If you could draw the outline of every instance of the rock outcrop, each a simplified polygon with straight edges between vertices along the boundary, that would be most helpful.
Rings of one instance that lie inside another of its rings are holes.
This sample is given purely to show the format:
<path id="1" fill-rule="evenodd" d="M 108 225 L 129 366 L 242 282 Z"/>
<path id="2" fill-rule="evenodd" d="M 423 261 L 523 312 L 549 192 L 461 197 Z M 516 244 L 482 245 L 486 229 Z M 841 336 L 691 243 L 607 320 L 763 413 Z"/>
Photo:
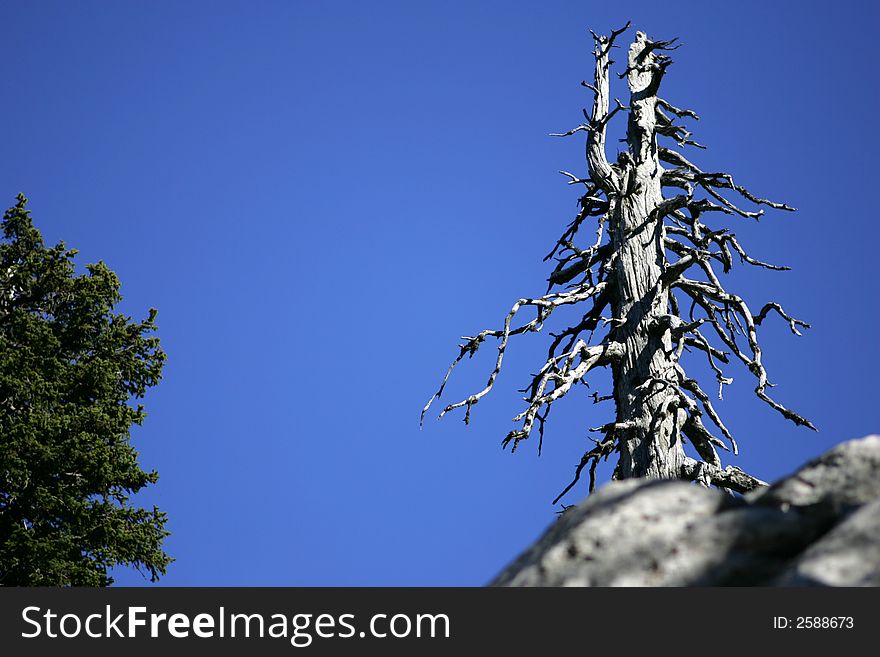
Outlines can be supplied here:
<path id="1" fill-rule="evenodd" d="M 490 583 L 494 586 L 880 586 L 880 435 L 840 444 L 790 476 L 740 498 L 682 481 L 630 480 L 609 483 L 576 506 L 569 507 L 542 537 Z"/>

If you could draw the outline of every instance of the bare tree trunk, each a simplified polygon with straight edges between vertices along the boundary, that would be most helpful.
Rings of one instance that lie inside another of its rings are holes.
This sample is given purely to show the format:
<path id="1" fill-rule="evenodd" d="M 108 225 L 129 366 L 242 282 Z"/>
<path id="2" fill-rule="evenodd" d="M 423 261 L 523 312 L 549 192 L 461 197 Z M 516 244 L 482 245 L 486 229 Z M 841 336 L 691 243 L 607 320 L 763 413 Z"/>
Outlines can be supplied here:
<path id="1" fill-rule="evenodd" d="M 615 200 L 609 217 L 612 245 L 618 255 L 614 263 L 612 309 L 616 324 L 612 339 L 625 345 L 624 357 L 613 365 L 617 413 L 615 430 L 621 456 L 614 474 L 616 478 L 642 477 L 674 478 L 679 476 L 684 455 L 675 416 L 677 396 L 671 390 L 675 364 L 669 331 L 658 331 L 659 318 L 667 313 L 669 290 L 661 282 L 665 259 L 663 218 L 657 210 L 663 200 L 660 164 L 655 133 L 657 92 L 664 68 L 653 63 L 654 55 L 646 51 L 647 39 L 640 31 L 629 50 L 627 75 L 631 96 L 627 132 L 628 151 L 618 158 L 621 179 L 620 197 Z"/>

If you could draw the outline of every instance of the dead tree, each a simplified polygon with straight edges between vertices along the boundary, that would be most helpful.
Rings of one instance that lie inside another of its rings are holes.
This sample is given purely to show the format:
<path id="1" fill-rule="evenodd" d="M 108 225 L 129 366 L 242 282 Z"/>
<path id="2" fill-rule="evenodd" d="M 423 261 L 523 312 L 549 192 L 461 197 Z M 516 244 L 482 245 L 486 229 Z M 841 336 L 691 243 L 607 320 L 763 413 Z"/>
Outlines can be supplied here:
<path id="1" fill-rule="evenodd" d="M 594 95 L 591 113 L 584 110 L 585 122 L 559 136 L 586 135 L 587 178 L 564 172 L 570 184 L 584 186 L 577 214 L 545 259 L 557 259 L 544 297 L 518 299 L 504 320 L 503 327 L 465 338 L 439 389 L 422 411 L 422 422 L 433 401 L 440 397 L 454 367 L 491 337 L 498 341 L 495 365 L 484 389 L 444 408 L 441 414 L 463 407 L 466 424 L 473 406 L 493 389 L 511 336 L 538 331 L 554 310 L 566 305 L 582 309 L 581 320 L 552 337 L 547 359 L 525 390 L 527 408 L 513 419 L 522 424 L 502 441 L 513 450 L 538 427 L 541 437 L 550 408 L 597 367 L 610 367 L 614 378 L 615 422 L 590 430 L 601 435 L 579 461 L 574 478 L 554 503 L 577 482 L 588 465 L 592 492 L 598 462 L 616 452 L 620 455 L 612 477 L 684 478 L 742 493 L 764 484 L 734 466 L 723 467 L 717 450 L 737 452 L 737 444 L 713 406 L 711 395 L 685 371 L 680 359 L 685 351 L 702 352 L 714 373 L 720 399 L 724 385 L 732 383 L 722 368 L 733 357 L 741 361 L 756 380 L 755 395 L 795 424 L 815 429 L 810 422 L 771 398 L 756 329 L 772 312 L 782 318 L 796 335 L 807 323 L 789 316 L 779 304 L 771 301 L 754 314 L 743 298 L 724 289 L 716 269 L 728 273 L 736 258 L 747 264 L 774 270 L 788 269 L 751 258 L 731 231 L 709 219 L 729 215 L 755 220 L 763 214 L 762 206 L 793 212 L 794 208 L 753 195 L 724 172 L 705 172 L 678 150 L 688 146 L 702 148 L 679 121 L 699 118 L 693 111 L 676 107 L 658 95 L 661 81 L 672 60 L 666 53 L 677 48 L 675 40 L 652 40 L 638 31 L 628 51 L 626 70 L 618 77 L 627 79 L 630 95 L 628 106 L 616 99 L 610 108 L 610 55 L 616 39 L 630 24 L 606 37 L 593 33 L 595 65 L 592 83 L 582 82 Z M 606 157 L 606 128 L 617 113 L 627 114 L 626 147 L 611 164 Z M 535 318 L 523 323 L 515 322 L 524 308 L 535 309 Z M 744 209 L 729 198 L 739 196 L 758 209 Z M 694 448 L 690 457 L 682 446 L 687 440 Z"/>

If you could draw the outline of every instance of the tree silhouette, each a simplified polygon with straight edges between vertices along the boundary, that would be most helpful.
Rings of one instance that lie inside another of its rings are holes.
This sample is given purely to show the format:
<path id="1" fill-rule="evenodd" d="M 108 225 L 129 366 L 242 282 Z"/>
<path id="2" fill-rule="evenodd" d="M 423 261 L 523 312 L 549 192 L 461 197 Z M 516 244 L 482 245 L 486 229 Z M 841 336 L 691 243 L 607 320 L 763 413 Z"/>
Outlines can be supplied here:
<path id="1" fill-rule="evenodd" d="M 793 212 L 792 207 L 755 196 L 725 172 L 704 171 L 675 148 L 702 147 L 679 121 L 699 118 L 693 111 L 677 107 L 658 96 L 661 81 L 672 60 L 666 53 L 677 48 L 676 40 L 652 40 L 639 31 L 628 50 L 627 67 L 619 77 L 627 80 L 631 98 L 626 106 L 617 99 L 610 109 L 610 54 L 616 40 L 631 24 L 607 36 L 593 34 L 595 65 L 593 83 L 581 83 L 595 94 L 591 113 L 584 110 L 585 122 L 560 136 L 585 134 L 588 175 L 584 178 L 565 172 L 570 184 L 584 186 L 578 213 L 545 259 L 557 259 L 544 297 L 518 299 L 506 317 L 502 328 L 485 330 L 465 340 L 439 388 L 422 411 L 422 422 L 433 401 L 441 396 L 452 371 L 465 356 L 471 357 L 489 337 L 498 341 L 496 362 L 484 389 L 444 408 L 441 414 L 463 407 L 467 424 L 472 408 L 494 387 L 511 336 L 538 331 L 554 310 L 563 306 L 578 307 L 581 320 L 552 336 L 547 358 L 524 391 L 527 408 L 513 419 L 522 425 L 508 434 L 502 443 L 513 450 L 537 428 L 541 437 L 551 407 L 597 367 L 611 367 L 615 387 L 610 398 L 616 405 L 615 421 L 592 430 L 601 436 L 583 456 L 570 483 L 554 503 L 572 488 L 588 465 L 592 492 L 597 463 L 617 452 L 619 458 L 612 477 L 683 478 L 743 493 L 764 483 L 734 466 L 723 467 L 717 449 L 737 453 L 737 443 L 714 408 L 711 395 L 686 372 L 681 360 L 684 351 L 701 352 L 714 373 L 720 399 L 723 387 L 731 382 L 722 368 L 733 357 L 741 361 L 756 379 L 755 395 L 794 423 L 815 429 L 809 421 L 771 398 L 756 329 L 772 313 L 781 317 L 795 334 L 809 325 L 788 315 L 779 303 L 769 302 L 754 314 L 742 297 L 726 290 L 715 269 L 728 273 L 737 257 L 744 263 L 773 270 L 788 269 L 751 258 L 728 227 L 715 227 L 710 217 L 730 215 L 756 219 L 764 213 L 760 206 Z M 618 112 L 627 115 L 626 147 L 612 164 L 607 159 L 605 146 L 607 125 Z M 537 316 L 525 323 L 515 322 L 524 308 L 533 308 Z M 759 208 L 745 210 L 729 199 L 734 194 Z M 686 440 L 693 446 L 693 457 L 682 448 Z"/>

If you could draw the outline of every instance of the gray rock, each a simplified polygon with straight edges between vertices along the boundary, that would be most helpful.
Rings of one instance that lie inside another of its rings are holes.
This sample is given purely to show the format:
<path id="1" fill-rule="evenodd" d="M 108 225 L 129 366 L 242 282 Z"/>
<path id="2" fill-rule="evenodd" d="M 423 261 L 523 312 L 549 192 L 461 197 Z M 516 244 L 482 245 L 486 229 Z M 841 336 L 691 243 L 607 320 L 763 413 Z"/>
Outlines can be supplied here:
<path id="1" fill-rule="evenodd" d="M 796 511 L 783 511 L 779 509 L 746 506 L 722 511 L 696 526 L 678 547 L 680 566 L 676 577 L 666 578 L 656 584 L 666 586 L 722 586 L 726 585 L 743 586 L 761 584 L 785 566 L 792 557 L 804 549 L 819 532 L 808 519 Z"/>
<path id="2" fill-rule="evenodd" d="M 828 585 L 880 585 L 880 436 L 845 442 L 772 486 L 740 499 L 682 481 L 634 480 L 609 483 L 575 507 L 569 507 L 538 541 L 490 583 L 495 586 L 609 586 Z"/>
<path id="3" fill-rule="evenodd" d="M 568 509 L 537 543 L 499 576 L 492 584 L 502 586 L 638 586 L 662 577 L 660 569 L 669 551 L 702 521 L 712 516 L 726 502 L 723 494 L 678 481 L 628 480 L 608 484 L 577 506 Z"/>
<path id="4" fill-rule="evenodd" d="M 784 508 L 791 506 L 810 509 L 814 512 L 836 515 L 864 504 L 880 496 L 880 436 L 873 435 L 857 440 L 852 440 L 838 445 L 826 453 L 808 463 L 792 475 L 766 488 L 751 493 L 747 498 L 756 504 L 778 506 Z"/>
<path id="5" fill-rule="evenodd" d="M 812 545 L 771 584 L 781 586 L 880 586 L 880 498 L 856 511 L 818 541 Z"/>

